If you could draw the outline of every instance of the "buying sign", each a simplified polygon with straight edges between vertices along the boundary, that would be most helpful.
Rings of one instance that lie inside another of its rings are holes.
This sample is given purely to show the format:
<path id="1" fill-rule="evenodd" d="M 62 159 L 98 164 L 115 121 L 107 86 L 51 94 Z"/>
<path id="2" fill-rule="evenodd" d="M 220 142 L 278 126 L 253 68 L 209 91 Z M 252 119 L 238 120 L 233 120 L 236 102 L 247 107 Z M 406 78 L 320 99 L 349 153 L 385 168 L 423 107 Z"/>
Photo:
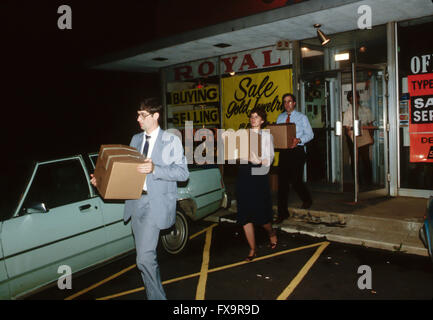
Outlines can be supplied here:
<path id="1" fill-rule="evenodd" d="M 219 101 L 218 87 L 203 87 L 205 88 L 200 88 L 188 90 L 179 91 L 170 93 L 170 99 L 169 104 L 174 106 L 183 105 L 190 105 L 210 103 Z"/>
<path id="2" fill-rule="evenodd" d="M 282 70 L 229 77 L 222 79 L 222 110 L 223 128 L 228 129 L 230 128 L 235 130 L 246 127 L 249 122 L 248 114 L 251 109 L 257 106 L 263 108 L 267 113 L 267 119 L 269 123 L 275 123 L 278 115 L 284 111 L 284 107 L 281 102 L 283 94 L 293 92 L 292 83 L 292 69 L 285 69 Z"/>
<path id="3" fill-rule="evenodd" d="M 410 97 L 410 101 L 409 112 L 410 116 L 409 123 L 410 145 L 410 162 L 433 162 L 433 73 L 408 76 L 408 85 Z"/>

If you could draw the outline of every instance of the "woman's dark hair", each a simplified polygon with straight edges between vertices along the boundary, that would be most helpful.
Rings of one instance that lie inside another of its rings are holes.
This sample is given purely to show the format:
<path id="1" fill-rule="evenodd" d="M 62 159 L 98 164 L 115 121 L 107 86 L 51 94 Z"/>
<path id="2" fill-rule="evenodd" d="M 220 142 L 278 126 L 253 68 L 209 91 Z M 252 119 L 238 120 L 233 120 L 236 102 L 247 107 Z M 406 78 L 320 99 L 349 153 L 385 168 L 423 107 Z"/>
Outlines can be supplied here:
<path id="1" fill-rule="evenodd" d="M 267 124 L 267 114 L 264 108 L 259 107 L 255 107 L 249 111 L 249 115 L 247 116 L 251 117 L 252 114 L 255 113 L 262 118 L 263 122 L 264 121 L 262 125 L 261 124 L 261 128 L 265 127 Z"/>

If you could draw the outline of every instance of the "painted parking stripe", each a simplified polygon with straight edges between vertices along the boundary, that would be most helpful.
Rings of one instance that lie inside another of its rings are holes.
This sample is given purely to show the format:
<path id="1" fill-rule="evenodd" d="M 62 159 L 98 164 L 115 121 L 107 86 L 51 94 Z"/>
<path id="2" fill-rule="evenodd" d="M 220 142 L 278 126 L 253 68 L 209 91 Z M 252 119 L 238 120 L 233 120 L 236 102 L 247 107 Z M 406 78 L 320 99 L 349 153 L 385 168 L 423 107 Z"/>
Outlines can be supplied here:
<path id="1" fill-rule="evenodd" d="M 228 269 L 247 264 L 253 263 L 271 258 L 289 253 L 311 248 L 319 247 L 315 253 L 292 281 L 289 285 L 277 299 L 285 297 L 287 298 L 293 291 L 323 251 L 330 243 L 326 241 L 322 242 L 313 244 L 291 249 L 286 250 L 260 257 L 258 257 L 251 261 L 243 261 L 227 265 L 222 266 L 208 270 L 208 274 L 211 273 Z M 201 275 L 201 272 L 195 273 L 168 280 L 162 282 L 163 286 L 164 285 L 196 277 Z M 144 286 L 136 289 L 129 291 L 122 292 L 114 295 L 98 298 L 98 300 L 106 300 L 111 299 L 129 294 L 133 292 L 138 292 L 144 290 Z"/>
<path id="2" fill-rule="evenodd" d="M 189 240 L 193 239 L 201 234 L 206 232 L 211 229 L 219 225 L 216 223 L 198 232 L 191 236 L 190 236 Z"/>
<path id="3" fill-rule="evenodd" d="M 205 298 L 205 294 L 208 275 L 210 256 L 210 249 L 212 237 L 212 233 L 213 227 L 211 227 L 206 233 L 205 246 L 204 246 L 202 263 L 199 280 L 197 287 L 196 294 L 196 300 L 204 300 Z"/>
<path id="4" fill-rule="evenodd" d="M 278 296 L 277 300 L 286 300 L 302 280 L 304 277 L 308 272 L 313 265 L 317 260 L 321 254 L 329 244 L 329 242 L 323 242 L 319 247 L 313 255 L 299 272 L 282 293 Z"/>
<path id="5" fill-rule="evenodd" d="M 106 283 L 111 280 L 112 280 L 136 267 L 136 263 L 107 278 L 93 285 L 74 294 L 64 299 L 67 300 L 71 300 L 76 298 Z M 198 232 L 191 236 L 190 236 L 189 240 L 190 240 L 205 232 L 212 229 L 213 228 L 219 224 L 214 224 Z M 134 292 L 136 292 L 144 289 L 144 287 L 138 289 L 134 289 Z"/>
<path id="6" fill-rule="evenodd" d="M 115 278 L 116 278 L 125 273 L 136 267 L 136 265 L 134 264 L 111 276 L 91 286 L 72 295 L 64 299 L 67 300 L 71 300 L 94 289 L 95 288 L 100 286 L 106 283 Z"/>

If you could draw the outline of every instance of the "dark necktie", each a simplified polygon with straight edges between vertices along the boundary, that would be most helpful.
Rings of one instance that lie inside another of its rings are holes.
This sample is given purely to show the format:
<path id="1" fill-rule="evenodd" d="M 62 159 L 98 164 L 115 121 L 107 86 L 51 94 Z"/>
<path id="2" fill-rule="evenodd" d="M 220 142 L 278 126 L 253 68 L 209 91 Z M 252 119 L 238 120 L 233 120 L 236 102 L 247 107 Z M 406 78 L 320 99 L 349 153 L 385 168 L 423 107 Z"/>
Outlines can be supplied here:
<path id="1" fill-rule="evenodd" d="M 147 155 L 149 147 L 149 140 L 151 137 L 152 136 L 145 135 L 146 139 L 145 144 L 143 150 L 143 154 L 146 159 L 147 157 Z"/>
<path id="2" fill-rule="evenodd" d="M 286 123 L 290 123 L 290 114 L 288 114 L 286 121 Z"/>

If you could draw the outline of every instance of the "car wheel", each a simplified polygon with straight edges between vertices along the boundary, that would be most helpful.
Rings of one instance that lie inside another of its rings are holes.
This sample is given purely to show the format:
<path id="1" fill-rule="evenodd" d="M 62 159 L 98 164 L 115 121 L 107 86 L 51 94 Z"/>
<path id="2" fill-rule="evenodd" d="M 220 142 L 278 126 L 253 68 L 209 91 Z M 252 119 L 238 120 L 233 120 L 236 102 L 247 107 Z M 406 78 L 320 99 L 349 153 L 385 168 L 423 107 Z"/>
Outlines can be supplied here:
<path id="1" fill-rule="evenodd" d="M 169 230 L 169 232 L 162 235 L 161 238 L 162 245 L 165 251 L 171 254 L 177 254 L 181 252 L 185 247 L 188 241 L 189 237 L 189 227 L 187 218 L 184 213 L 177 209 L 176 214 L 176 218 L 174 226 Z"/>

